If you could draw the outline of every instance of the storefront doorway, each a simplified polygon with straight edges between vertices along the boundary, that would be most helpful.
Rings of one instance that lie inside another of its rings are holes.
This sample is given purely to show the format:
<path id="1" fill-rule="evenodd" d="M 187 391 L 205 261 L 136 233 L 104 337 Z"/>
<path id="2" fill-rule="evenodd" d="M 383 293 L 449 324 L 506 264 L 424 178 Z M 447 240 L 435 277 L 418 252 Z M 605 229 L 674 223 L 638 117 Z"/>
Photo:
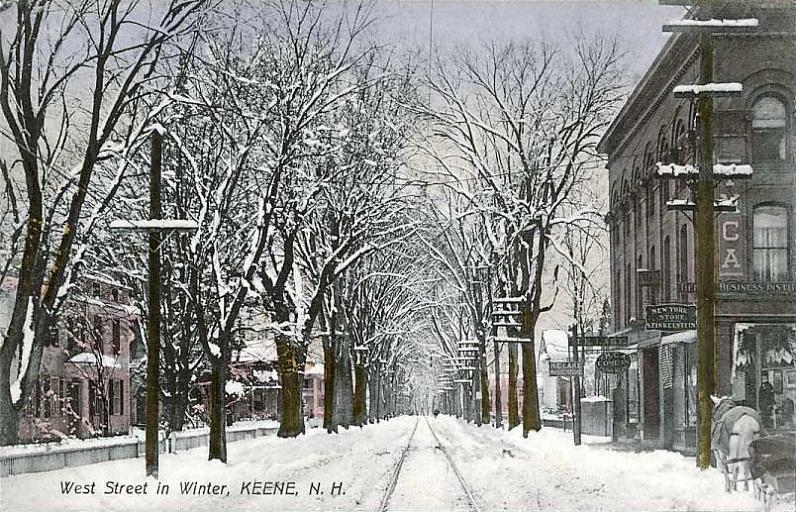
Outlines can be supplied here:
<path id="1" fill-rule="evenodd" d="M 645 440 L 658 440 L 660 433 L 660 401 L 659 378 L 659 359 L 658 346 L 642 350 L 643 370 L 643 427 Z"/>

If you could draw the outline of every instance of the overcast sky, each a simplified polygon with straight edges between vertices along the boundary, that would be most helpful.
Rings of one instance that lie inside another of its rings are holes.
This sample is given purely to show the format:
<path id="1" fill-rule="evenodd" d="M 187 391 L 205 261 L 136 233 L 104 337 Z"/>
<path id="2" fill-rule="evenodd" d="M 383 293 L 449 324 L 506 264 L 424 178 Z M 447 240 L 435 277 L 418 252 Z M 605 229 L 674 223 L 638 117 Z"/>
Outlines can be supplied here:
<path id="1" fill-rule="evenodd" d="M 561 44 L 566 42 L 571 34 L 581 26 L 587 34 L 600 33 L 609 36 L 618 35 L 622 51 L 628 53 L 625 63 L 631 91 L 669 37 L 661 31 L 662 22 L 682 17 L 684 8 L 660 6 L 656 0 L 573 1 L 417 1 L 379 0 L 375 7 L 377 39 L 399 52 L 402 48 L 419 50 L 425 58 L 432 52 L 437 55 L 444 55 L 446 49 L 461 45 L 477 49 L 483 42 L 539 39 Z M 566 329 L 571 320 L 570 308 L 563 294 L 559 294 L 555 309 L 541 318 L 537 329 Z M 607 286 L 607 275 L 601 276 Z M 607 178 L 604 184 L 607 191 Z"/>
<path id="2" fill-rule="evenodd" d="M 581 24 L 588 33 L 597 32 L 619 36 L 624 50 L 628 52 L 628 70 L 635 82 L 642 75 L 669 36 L 661 31 L 661 22 L 680 17 L 684 11 L 681 7 L 660 6 L 656 0 L 570 1 L 419 1 L 379 0 L 375 8 L 379 37 L 388 42 L 417 47 L 428 53 L 432 33 L 434 48 L 458 45 L 477 45 L 485 41 L 505 41 L 529 38 L 563 42 L 568 34 Z"/>

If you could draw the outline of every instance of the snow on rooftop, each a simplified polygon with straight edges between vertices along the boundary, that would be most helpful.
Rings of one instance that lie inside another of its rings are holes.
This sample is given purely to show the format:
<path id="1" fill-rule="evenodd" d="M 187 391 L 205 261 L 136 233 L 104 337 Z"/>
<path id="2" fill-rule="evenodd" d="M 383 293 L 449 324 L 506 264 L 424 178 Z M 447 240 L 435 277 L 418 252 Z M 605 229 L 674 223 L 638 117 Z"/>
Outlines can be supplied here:
<path id="1" fill-rule="evenodd" d="M 666 22 L 665 25 L 673 27 L 700 28 L 719 28 L 723 27 L 734 28 L 751 28 L 759 26 L 759 20 L 755 18 L 747 18 L 745 19 L 713 19 L 705 20 L 685 19 L 671 20 Z"/>
<path id="2" fill-rule="evenodd" d="M 91 364 L 96 365 L 98 362 L 98 358 L 96 354 L 89 352 L 84 352 L 79 354 L 78 354 L 69 359 L 69 362 L 75 364 Z M 102 365 L 107 368 L 121 368 L 120 362 L 112 356 L 108 355 L 102 355 Z"/>

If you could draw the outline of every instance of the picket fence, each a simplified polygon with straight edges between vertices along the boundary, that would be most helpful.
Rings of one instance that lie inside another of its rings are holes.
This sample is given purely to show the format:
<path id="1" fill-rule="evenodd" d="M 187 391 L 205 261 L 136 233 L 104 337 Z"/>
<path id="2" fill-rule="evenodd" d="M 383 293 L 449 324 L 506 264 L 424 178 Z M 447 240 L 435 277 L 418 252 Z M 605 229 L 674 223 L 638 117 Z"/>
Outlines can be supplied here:
<path id="1" fill-rule="evenodd" d="M 9 453 L 0 455 L 0 477 L 53 470 L 115 460 L 141 457 L 144 453 L 145 447 L 144 441 L 133 438 L 125 438 L 120 440 L 100 443 L 93 445 L 89 443 L 85 446 L 53 446 L 43 450 L 33 450 L 29 452 Z M 209 435 L 206 429 L 196 431 L 189 431 L 172 434 L 169 438 L 161 439 L 159 445 L 160 453 L 174 453 L 208 445 Z M 236 425 L 226 431 L 227 442 L 232 442 L 275 434 L 279 428 L 270 426 L 256 426 L 248 427 Z"/>

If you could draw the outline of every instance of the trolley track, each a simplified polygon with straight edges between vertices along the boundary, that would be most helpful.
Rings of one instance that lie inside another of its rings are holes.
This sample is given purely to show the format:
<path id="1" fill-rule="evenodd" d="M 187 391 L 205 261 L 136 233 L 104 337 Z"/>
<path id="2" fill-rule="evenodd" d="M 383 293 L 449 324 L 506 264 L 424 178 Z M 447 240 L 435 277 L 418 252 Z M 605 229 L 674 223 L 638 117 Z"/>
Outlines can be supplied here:
<path id="1" fill-rule="evenodd" d="M 422 447 L 417 447 L 418 457 L 425 456 L 431 456 L 438 457 L 441 451 L 444 466 L 448 467 L 454 475 L 460 489 L 459 495 L 463 495 L 464 499 L 456 497 L 455 501 L 460 503 L 465 502 L 467 509 L 477 512 L 481 511 L 473 493 L 447 450 L 440 440 L 428 419 L 424 418 L 425 424 L 433 439 L 433 445 Z M 409 439 L 392 471 L 388 485 L 380 504 L 379 511 L 384 512 L 390 509 L 391 502 L 401 477 L 401 472 L 407 459 L 412 459 L 416 467 L 419 461 L 412 458 L 410 453 L 420 421 L 418 417 Z M 423 481 L 430 483 L 435 482 L 439 483 L 438 479 L 440 475 L 431 471 Z M 455 487 L 452 478 L 449 482 Z M 434 464 L 442 464 L 440 461 Z"/>

